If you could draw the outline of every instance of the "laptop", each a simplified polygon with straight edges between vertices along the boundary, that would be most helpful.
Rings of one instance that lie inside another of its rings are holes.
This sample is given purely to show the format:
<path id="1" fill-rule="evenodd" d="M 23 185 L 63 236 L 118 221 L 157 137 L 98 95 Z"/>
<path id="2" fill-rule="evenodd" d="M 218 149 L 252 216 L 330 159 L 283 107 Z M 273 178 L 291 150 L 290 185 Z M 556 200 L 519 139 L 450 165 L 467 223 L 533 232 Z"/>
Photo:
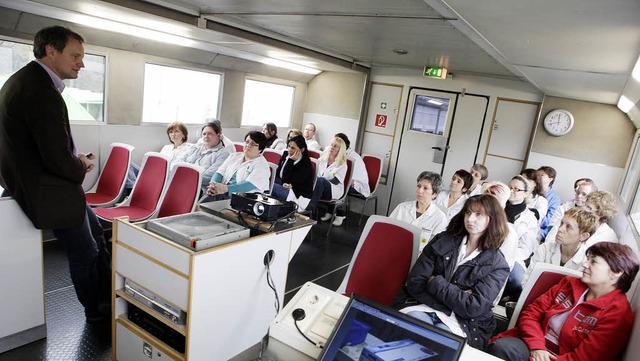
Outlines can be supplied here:
<path id="1" fill-rule="evenodd" d="M 354 294 L 351 298 L 317 360 L 322 361 L 345 360 L 356 360 L 377 361 L 400 360 L 412 361 L 427 360 L 458 361 L 466 342 L 466 338 L 438 328 L 358 295 Z"/>

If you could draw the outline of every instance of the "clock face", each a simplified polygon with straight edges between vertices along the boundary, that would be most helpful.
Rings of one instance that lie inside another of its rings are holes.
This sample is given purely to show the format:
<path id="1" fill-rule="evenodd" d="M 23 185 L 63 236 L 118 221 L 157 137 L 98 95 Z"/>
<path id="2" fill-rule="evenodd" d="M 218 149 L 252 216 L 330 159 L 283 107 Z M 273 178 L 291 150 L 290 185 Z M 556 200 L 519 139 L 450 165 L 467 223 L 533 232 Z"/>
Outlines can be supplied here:
<path id="1" fill-rule="evenodd" d="M 572 114 L 568 111 L 560 109 L 556 109 L 548 113 L 544 119 L 544 127 L 546 131 L 550 134 L 555 136 L 559 136 L 566 135 L 572 128 L 574 124 L 574 119 Z"/>

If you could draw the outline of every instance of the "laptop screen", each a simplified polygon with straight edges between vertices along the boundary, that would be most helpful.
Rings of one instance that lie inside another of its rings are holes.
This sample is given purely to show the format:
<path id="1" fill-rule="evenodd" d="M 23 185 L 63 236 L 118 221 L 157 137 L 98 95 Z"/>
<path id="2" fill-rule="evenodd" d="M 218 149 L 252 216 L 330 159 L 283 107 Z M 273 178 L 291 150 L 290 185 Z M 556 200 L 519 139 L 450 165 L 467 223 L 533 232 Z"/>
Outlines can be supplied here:
<path id="1" fill-rule="evenodd" d="M 376 361 L 399 360 L 433 360 L 454 361 L 458 360 L 465 343 L 465 338 L 435 327 L 416 319 L 357 295 L 353 295 L 317 360 L 323 361 L 342 360 L 369 360 Z"/>

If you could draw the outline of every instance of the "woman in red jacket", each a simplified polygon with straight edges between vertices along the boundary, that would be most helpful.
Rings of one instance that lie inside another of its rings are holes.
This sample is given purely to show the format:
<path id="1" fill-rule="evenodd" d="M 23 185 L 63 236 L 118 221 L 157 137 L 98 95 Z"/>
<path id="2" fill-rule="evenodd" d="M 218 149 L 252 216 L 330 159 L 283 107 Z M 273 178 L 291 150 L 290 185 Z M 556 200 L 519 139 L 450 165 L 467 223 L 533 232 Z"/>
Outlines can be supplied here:
<path id="1" fill-rule="evenodd" d="M 582 277 L 567 277 L 538 298 L 521 313 L 516 327 L 494 337 L 488 349 L 489 353 L 505 360 L 522 361 L 532 360 L 536 361 L 561 360 L 597 361 L 614 360 L 622 353 L 628 341 L 634 321 L 634 315 L 624 293 L 628 291 L 639 269 L 639 260 L 630 247 L 612 242 L 599 242 L 588 249 Z"/>

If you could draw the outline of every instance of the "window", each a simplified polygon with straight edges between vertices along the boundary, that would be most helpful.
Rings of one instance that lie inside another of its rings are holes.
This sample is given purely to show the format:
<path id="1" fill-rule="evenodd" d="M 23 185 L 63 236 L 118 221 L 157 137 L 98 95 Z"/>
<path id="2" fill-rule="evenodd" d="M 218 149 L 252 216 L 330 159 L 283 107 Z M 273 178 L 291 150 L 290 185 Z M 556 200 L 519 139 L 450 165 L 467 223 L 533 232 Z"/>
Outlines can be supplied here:
<path id="1" fill-rule="evenodd" d="M 218 111 L 222 77 L 220 74 L 151 64 L 145 63 L 143 109 L 143 122 L 170 123 L 177 121 L 189 124 L 202 124 L 207 118 L 218 118 Z"/>
<path id="2" fill-rule="evenodd" d="M 419 131 L 443 136 L 445 127 L 450 99 L 423 95 L 416 95 L 414 103 L 410 126 L 410 130 Z"/>
<path id="3" fill-rule="evenodd" d="M 105 56 L 86 53 L 84 60 L 85 68 L 80 71 L 78 78 L 65 81 L 66 87 L 62 95 L 65 100 L 69 115 L 69 119 L 73 121 L 83 120 L 96 121 L 104 121 L 104 97 L 106 61 Z M 34 59 L 32 45 L 9 41 L 0 40 L 0 88 L 12 74 Z"/>
<path id="4" fill-rule="evenodd" d="M 291 124 L 295 87 L 247 79 L 245 82 L 245 88 L 242 119 L 242 126 L 260 126 L 270 121 L 280 127 L 289 127 Z"/>

